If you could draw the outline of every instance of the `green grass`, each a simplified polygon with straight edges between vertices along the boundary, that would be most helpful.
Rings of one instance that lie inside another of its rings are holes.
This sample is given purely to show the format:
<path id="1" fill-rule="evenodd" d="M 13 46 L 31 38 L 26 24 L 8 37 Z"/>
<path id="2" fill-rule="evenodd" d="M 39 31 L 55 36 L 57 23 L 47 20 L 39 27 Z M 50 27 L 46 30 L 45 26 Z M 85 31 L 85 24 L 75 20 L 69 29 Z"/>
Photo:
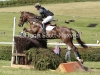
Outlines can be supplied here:
<path id="1" fill-rule="evenodd" d="M 43 6 L 49 9 L 54 12 L 55 15 L 55 19 L 58 19 L 59 21 L 54 23 L 60 26 L 64 26 L 69 27 L 75 29 L 79 32 L 83 32 L 82 33 L 81 37 L 84 42 L 87 43 L 96 43 L 97 38 L 99 40 L 100 40 L 99 35 L 100 37 L 100 33 L 99 30 L 100 26 L 99 21 L 100 23 L 100 17 L 99 13 L 100 11 L 98 10 L 100 7 L 100 1 L 96 2 L 78 2 L 70 3 L 54 4 L 44 4 Z M 13 18 L 15 17 L 17 18 L 16 25 L 16 35 L 18 35 L 18 33 L 24 28 L 22 27 L 18 27 L 18 22 L 20 15 L 20 11 L 27 11 L 32 12 L 36 14 L 38 14 L 38 12 L 34 7 L 32 4 L 31 6 L 27 6 L 13 7 L 4 8 L 0 8 L 0 32 L 6 32 L 6 34 L 0 34 L 0 42 L 5 41 L 5 42 L 12 41 L 12 28 L 11 28 L 13 24 Z M 67 21 L 71 19 L 73 19 L 76 21 L 73 23 L 68 24 L 64 23 L 65 19 Z M 94 23 L 99 24 L 97 26 L 92 28 L 93 27 L 86 27 L 90 24 Z M 50 42 L 61 41 L 57 39 L 57 40 L 53 41 L 55 40 L 49 40 Z M 29 29 L 29 25 L 25 24 L 24 27 L 28 27 Z M 98 32 L 99 36 L 96 36 L 96 32 L 97 34 Z M 74 41 L 75 43 L 77 42 L 75 41 Z"/>
<path id="2" fill-rule="evenodd" d="M 0 60 L 0 75 L 21 75 L 19 74 L 24 75 L 66 75 L 66 73 L 54 71 L 49 70 L 45 71 L 37 71 L 33 69 L 34 70 L 28 69 L 17 68 L 5 67 L 2 66 L 10 66 L 10 61 L 8 61 Z M 84 65 L 89 68 L 91 68 L 91 71 L 87 72 L 77 72 L 67 73 L 70 75 L 99 75 L 100 71 L 100 62 L 85 62 Z"/>

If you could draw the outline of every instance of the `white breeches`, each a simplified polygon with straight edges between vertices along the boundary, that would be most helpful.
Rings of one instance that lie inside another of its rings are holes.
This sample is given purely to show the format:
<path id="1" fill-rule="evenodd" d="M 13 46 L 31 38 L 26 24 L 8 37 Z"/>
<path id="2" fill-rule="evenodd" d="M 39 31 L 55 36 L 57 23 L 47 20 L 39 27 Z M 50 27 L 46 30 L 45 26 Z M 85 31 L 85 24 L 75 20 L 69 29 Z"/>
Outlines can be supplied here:
<path id="1" fill-rule="evenodd" d="M 54 16 L 49 16 L 45 18 L 42 22 L 42 24 L 44 24 L 48 22 L 53 20 L 54 18 Z"/>

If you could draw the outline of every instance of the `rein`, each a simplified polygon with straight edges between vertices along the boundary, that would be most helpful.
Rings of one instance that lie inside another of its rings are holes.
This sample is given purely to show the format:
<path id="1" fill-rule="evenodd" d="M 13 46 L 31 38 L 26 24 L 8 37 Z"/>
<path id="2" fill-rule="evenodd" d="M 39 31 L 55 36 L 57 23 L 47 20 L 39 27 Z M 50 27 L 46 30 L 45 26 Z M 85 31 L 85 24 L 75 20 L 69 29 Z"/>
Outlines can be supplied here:
<path id="1" fill-rule="evenodd" d="M 34 18 L 28 18 L 30 19 L 26 22 L 30 22 L 30 20 L 32 24 L 38 26 L 42 28 L 41 24 L 42 24 L 38 19 Z"/>

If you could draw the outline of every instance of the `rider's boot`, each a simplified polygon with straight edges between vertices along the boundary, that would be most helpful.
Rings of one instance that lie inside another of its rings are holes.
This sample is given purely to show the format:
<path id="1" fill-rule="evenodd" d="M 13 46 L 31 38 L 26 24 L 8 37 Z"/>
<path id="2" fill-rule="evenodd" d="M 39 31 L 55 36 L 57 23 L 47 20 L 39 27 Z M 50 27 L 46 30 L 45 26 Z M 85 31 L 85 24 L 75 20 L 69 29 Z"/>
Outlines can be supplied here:
<path id="1" fill-rule="evenodd" d="M 43 33 L 42 31 L 43 35 L 46 35 L 46 26 L 47 25 L 43 24 Z"/>

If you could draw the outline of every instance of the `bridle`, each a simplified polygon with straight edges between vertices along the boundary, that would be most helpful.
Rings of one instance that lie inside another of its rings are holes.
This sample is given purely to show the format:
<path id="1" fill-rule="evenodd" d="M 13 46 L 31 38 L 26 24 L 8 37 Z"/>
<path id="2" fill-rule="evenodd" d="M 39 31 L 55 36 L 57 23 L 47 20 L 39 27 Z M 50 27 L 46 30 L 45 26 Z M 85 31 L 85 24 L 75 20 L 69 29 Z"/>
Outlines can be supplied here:
<path id="1" fill-rule="evenodd" d="M 24 22 L 22 23 L 27 22 L 27 18 L 26 21 L 23 14 L 20 18 L 21 18 L 21 22 Z"/>
<path id="2" fill-rule="evenodd" d="M 38 16 L 34 15 L 33 17 L 26 18 L 28 17 L 23 14 L 21 14 L 20 19 L 20 21 L 19 26 L 22 27 L 24 23 L 28 23 L 28 22 L 32 25 L 36 25 L 41 27 L 41 24 L 43 23 L 41 23 L 39 18 L 37 19 Z"/>

